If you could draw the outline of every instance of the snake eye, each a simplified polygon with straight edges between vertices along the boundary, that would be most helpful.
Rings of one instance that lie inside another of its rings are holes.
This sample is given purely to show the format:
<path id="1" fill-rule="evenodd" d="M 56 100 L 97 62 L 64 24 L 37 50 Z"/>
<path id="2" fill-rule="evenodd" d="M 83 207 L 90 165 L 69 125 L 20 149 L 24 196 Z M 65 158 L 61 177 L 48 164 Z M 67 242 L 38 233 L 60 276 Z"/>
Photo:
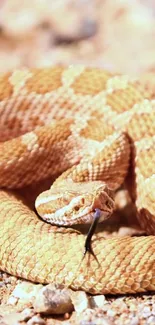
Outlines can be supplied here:
<path id="1" fill-rule="evenodd" d="M 113 209 L 113 205 L 111 201 L 107 201 L 107 203 L 106 203 L 109 209 Z"/>
<path id="2" fill-rule="evenodd" d="M 79 209 L 79 206 L 75 206 L 74 209 L 75 211 L 79 211 L 80 207 Z"/>

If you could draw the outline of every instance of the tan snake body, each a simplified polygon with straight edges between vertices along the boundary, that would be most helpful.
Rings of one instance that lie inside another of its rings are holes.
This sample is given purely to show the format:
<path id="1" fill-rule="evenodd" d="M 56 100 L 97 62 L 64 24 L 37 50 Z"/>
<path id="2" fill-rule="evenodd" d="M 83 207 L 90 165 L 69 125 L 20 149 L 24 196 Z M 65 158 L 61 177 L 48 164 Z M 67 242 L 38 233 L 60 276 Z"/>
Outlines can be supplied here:
<path id="1" fill-rule="evenodd" d="M 0 187 L 0 265 L 0 269 L 14 275 L 37 282 L 46 283 L 53 282 L 92 293 L 131 293 L 155 290 L 155 221 L 155 104 L 154 95 L 151 89 L 144 87 L 137 81 L 130 81 L 127 76 L 113 75 L 100 69 L 71 66 L 67 68 L 57 67 L 30 70 L 25 68 L 0 76 Z M 92 211 L 97 207 L 110 213 L 113 207 L 109 195 L 123 183 L 128 172 L 130 193 L 136 205 L 139 223 L 151 236 L 133 237 L 120 237 L 105 239 L 101 233 L 94 235 L 92 241 L 92 246 L 95 257 L 89 253 L 83 258 L 85 236 L 74 229 L 52 226 L 42 221 L 36 215 L 12 190 L 34 184 L 50 177 L 58 177 L 51 189 L 40 196 L 35 204 L 48 222 L 54 218 L 62 225 L 82 222 L 92 221 Z"/>

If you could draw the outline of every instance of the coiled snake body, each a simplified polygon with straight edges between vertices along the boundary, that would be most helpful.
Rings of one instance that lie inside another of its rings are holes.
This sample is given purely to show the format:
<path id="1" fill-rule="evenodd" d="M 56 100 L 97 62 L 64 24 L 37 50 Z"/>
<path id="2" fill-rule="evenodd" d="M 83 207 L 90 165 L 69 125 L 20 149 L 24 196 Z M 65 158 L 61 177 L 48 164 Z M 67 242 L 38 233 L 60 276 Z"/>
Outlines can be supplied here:
<path id="1" fill-rule="evenodd" d="M 153 92 L 136 81 L 130 81 L 127 76 L 116 75 L 97 69 L 71 66 L 67 68 L 61 67 L 28 70 L 24 68 L 4 75 L 0 78 L 0 168 L 0 269 L 32 281 L 44 283 L 53 282 L 92 293 L 127 293 L 142 292 L 155 289 L 155 220 L 155 176 L 154 172 L 155 160 L 155 104 Z M 51 177 L 55 176 L 56 180 L 49 190 L 40 195 L 36 201 L 36 207 L 45 220 L 65 225 L 83 222 L 92 222 L 94 208 L 99 208 L 103 213 L 104 218 L 112 212 L 113 206 L 112 191 L 117 189 L 123 182 L 128 172 L 129 189 L 136 206 L 138 218 L 141 225 L 150 236 L 113 238 L 106 239 L 100 234 L 94 235 L 92 239 L 92 247 L 94 255 L 88 254 L 83 258 L 85 236 L 74 229 L 54 226 L 42 221 L 13 191 Z"/>

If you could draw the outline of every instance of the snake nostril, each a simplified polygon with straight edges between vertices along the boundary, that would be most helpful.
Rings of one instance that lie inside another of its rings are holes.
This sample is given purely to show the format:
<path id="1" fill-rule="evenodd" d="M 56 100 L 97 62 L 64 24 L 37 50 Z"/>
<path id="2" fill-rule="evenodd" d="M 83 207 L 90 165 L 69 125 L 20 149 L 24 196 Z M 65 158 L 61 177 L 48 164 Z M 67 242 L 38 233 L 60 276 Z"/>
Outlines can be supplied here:
<path id="1" fill-rule="evenodd" d="M 110 205 L 108 199 L 105 203 L 106 206 L 109 207 L 110 207 Z"/>
<path id="2" fill-rule="evenodd" d="M 81 202 L 84 206 L 85 201 L 84 197 L 83 199 L 82 197 Z"/>

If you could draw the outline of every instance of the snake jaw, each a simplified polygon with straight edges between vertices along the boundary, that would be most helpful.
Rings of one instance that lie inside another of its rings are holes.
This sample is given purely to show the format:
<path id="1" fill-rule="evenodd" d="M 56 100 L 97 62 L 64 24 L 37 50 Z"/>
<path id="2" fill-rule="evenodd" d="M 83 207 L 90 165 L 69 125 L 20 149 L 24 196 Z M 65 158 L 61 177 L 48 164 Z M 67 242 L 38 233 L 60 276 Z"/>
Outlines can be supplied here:
<path id="1" fill-rule="evenodd" d="M 114 209 L 114 204 L 112 192 L 106 185 L 104 182 L 98 181 L 94 181 L 82 183 L 75 183 L 69 180 L 65 180 L 58 186 L 52 186 L 50 190 L 43 192 L 37 199 L 35 205 L 39 215 L 45 220 L 51 224 L 62 225 L 70 225 L 84 223 L 92 223 L 94 216 L 94 212 L 96 208 L 101 210 L 101 215 L 100 222 L 108 218 Z"/>

